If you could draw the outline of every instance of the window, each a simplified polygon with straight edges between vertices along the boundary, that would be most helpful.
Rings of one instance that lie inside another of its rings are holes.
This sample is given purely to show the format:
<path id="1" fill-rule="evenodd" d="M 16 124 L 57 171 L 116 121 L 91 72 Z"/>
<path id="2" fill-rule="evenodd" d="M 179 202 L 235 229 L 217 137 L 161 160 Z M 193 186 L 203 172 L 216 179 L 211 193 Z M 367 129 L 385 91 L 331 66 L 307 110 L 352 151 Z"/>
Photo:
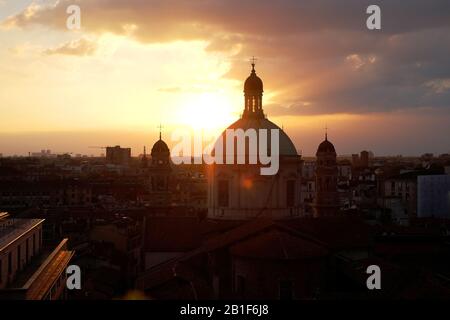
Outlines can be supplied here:
<path id="1" fill-rule="evenodd" d="M 36 252 L 36 234 L 33 234 L 33 238 L 32 249 L 32 254 L 34 255 Z"/>
<path id="2" fill-rule="evenodd" d="M 286 203 L 288 207 L 292 207 L 295 206 L 295 180 L 289 180 L 287 181 L 286 190 Z"/>
<path id="3" fill-rule="evenodd" d="M 291 280 L 280 280 L 279 285 L 279 294 L 280 300 L 291 300 L 293 299 L 293 295 L 292 288 L 293 290 L 293 285 Z"/>
<path id="4" fill-rule="evenodd" d="M 218 185 L 218 205 L 221 207 L 228 207 L 229 205 L 229 182 L 226 180 L 219 180 Z"/>

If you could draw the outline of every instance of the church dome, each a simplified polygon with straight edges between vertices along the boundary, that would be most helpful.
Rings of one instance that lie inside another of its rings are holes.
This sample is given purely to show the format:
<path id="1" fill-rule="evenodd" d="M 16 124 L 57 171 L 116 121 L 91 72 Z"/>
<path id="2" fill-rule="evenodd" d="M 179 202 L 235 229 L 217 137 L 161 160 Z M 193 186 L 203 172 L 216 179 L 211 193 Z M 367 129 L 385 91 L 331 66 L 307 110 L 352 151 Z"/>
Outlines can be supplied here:
<path id="1" fill-rule="evenodd" d="M 251 73 L 244 83 L 244 109 L 240 118 L 229 126 L 218 139 L 211 154 L 218 165 L 212 166 L 208 172 L 208 217 L 212 219 L 227 220 L 246 220 L 258 218 L 263 215 L 275 219 L 289 219 L 300 216 L 302 212 L 301 199 L 298 191 L 301 187 L 300 182 L 301 158 L 289 136 L 279 127 L 268 119 L 263 110 L 263 82 L 256 74 L 253 60 Z M 266 142 L 265 146 L 260 148 L 260 138 Z M 290 197 L 279 197 L 286 193 Z"/>
<path id="2" fill-rule="evenodd" d="M 329 141 L 328 142 L 327 138 L 321 143 L 320 143 L 319 147 L 318 147 L 316 155 L 320 153 L 336 153 L 334 145 Z"/>
<path id="3" fill-rule="evenodd" d="M 296 148 L 294 144 L 286 133 L 282 129 L 272 122 L 266 118 L 241 118 L 229 126 L 227 129 L 242 129 L 245 131 L 248 129 L 254 129 L 258 132 L 259 129 L 267 129 L 269 135 L 271 129 L 279 129 L 279 156 L 297 156 L 298 154 Z M 268 144 L 270 144 L 270 138 L 268 138 Z M 226 133 L 221 134 L 225 137 Z"/>
<path id="4" fill-rule="evenodd" d="M 252 64 L 252 68 L 250 76 L 246 80 L 244 84 L 245 98 L 245 103 L 246 103 L 242 117 L 228 127 L 227 129 L 242 129 L 244 132 L 249 129 L 254 129 L 257 133 L 257 139 L 259 139 L 258 133 L 260 129 L 266 129 L 268 135 L 270 135 L 270 130 L 275 129 L 279 130 L 279 156 L 298 156 L 298 154 L 294 144 L 286 133 L 274 123 L 267 119 L 263 112 L 262 105 L 263 82 L 256 74 L 254 62 Z M 223 143 L 223 153 L 226 157 L 226 131 L 224 131 L 221 136 Z M 268 151 L 270 151 L 270 136 L 267 137 Z M 248 146 L 246 146 L 246 150 L 248 150 Z M 258 148 L 259 146 L 259 140 L 258 141 Z"/>
<path id="5" fill-rule="evenodd" d="M 244 92 L 263 92 L 263 81 L 257 76 L 254 68 L 254 64 L 250 75 L 246 80 L 244 84 Z"/>
<path id="6" fill-rule="evenodd" d="M 161 139 L 154 144 L 151 151 L 151 155 L 154 156 L 155 154 L 160 155 L 166 154 L 170 154 L 170 151 L 166 143 Z"/>

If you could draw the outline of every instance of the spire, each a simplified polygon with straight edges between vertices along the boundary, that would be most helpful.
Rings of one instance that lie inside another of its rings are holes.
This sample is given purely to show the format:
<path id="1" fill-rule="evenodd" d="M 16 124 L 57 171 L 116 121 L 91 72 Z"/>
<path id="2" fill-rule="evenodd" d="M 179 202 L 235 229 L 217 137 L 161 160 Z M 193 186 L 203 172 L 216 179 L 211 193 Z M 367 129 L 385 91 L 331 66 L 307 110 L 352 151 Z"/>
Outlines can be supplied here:
<path id="1" fill-rule="evenodd" d="M 159 131 L 159 140 L 162 140 L 162 133 L 163 125 L 162 127 L 161 122 L 159 126 L 158 125 Z"/>
<path id="2" fill-rule="evenodd" d="M 141 160 L 141 166 L 142 168 L 146 168 L 147 166 L 147 161 L 146 150 L 146 146 L 144 146 L 143 155 L 142 159 Z"/>
<path id="3" fill-rule="evenodd" d="M 328 141 L 327 136 L 328 127 L 326 125 L 325 130 L 325 141 Z"/>

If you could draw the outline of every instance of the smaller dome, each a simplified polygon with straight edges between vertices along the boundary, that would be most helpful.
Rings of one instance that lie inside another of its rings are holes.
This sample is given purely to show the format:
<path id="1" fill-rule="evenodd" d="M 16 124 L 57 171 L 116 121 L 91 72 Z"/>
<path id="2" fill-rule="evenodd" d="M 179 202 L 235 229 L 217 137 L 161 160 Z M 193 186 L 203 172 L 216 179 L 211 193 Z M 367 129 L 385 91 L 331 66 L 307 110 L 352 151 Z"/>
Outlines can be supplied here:
<path id="1" fill-rule="evenodd" d="M 255 92 L 253 91 L 259 92 L 263 92 L 263 81 L 257 76 L 253 64 L 252 72 L 251 70 L 251 75 L 247 78 L 244 84 L 244 92 L 250 91 L 251 92 Z"/>
<path id="2" fill-rule="evenodd" d="M 166 143 L 161 139 L 154 144 L 151 151 L 151 155 L 160 154 L 158 155 L 165 154 L 170 154 L 170 151 Z"/>
<path id="3" fill-rule="evenodd" d="M 321 153 L 336 153 L 334 145 L 329 141 L 328 142 L 327 137 L 319 146 L 316 154 Z"/>

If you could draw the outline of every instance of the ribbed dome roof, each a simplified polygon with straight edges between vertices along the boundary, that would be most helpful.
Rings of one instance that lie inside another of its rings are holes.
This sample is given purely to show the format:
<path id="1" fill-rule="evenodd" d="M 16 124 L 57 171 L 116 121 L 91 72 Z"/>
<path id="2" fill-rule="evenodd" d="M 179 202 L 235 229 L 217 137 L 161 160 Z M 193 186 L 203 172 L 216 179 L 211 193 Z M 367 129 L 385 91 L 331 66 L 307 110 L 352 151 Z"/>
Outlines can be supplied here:
<path id="1" fill-rule="evenodd" d="M 321 153 L 336 153 L 334 145 L 329 141 L 328 142 L 327 137 L 319 146 L 316 154 Z"/>
<path id="2" fill-rule="evenodd" d="M 170 151 L 166 143 L 161 139 L 154 144 L 152 148 L 151 153 L 152 156 L 156 154 L 170 154 Z"/>
<path id="3" fill-rule="evenodd" d="M 258 129 L 267 129 L 269 135 L 271 129 L 279 129 L 279 156 L 297 156 L 298 154 L 295 146 L 287 134 L 280 128 L 275 124 L 269 120 L 265 118 L 241 118 L 229 126 L 228 129 L 242 129 L 245 131 L 248 129 L 255 129 L 258 133 Z M 225 149 L 226 130 L 222 135 L 224 143 L 224 147 Z M 270 136 L 267 140 L 269 148 L 270 146 Z"/>
<path id="4" fill-rule="evenodd" d="M 259 92 L 263 92 L 263 81 L 257 76 L 253 64 L 252 72 L 251 70 L 251 75 L 247 78 L 244 84 L 244 92 L 255 92 L 255 91 Z"/>

